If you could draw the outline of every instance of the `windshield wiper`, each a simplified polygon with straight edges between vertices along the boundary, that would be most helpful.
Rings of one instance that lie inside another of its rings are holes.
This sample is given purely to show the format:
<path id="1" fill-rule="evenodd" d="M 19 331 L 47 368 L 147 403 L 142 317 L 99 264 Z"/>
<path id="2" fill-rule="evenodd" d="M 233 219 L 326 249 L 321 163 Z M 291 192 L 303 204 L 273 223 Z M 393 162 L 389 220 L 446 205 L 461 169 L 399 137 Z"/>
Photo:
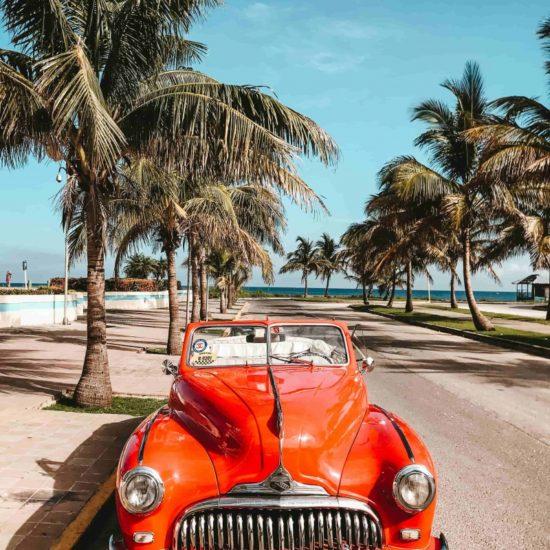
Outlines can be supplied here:
<path id="1" fill-rule="evenodd" d="M 313 365 L 313 361 L 309 361 L 297 358 L 288 358 L 272 354 L 268 356 L 270 360 L 271 359 L 275 359 L 279 361 L 281 361 L 287 364 L 296 364 L 309 365 L 307 366 Z"/>

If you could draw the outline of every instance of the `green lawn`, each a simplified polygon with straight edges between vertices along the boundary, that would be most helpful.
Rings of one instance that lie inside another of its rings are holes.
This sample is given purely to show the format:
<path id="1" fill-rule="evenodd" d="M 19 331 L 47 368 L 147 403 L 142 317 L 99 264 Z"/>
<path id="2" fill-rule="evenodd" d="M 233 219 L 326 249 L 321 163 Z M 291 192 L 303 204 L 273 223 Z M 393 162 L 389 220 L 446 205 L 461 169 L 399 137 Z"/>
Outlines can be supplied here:
<path id="1" fill-rule="evenodd" d="M 503 313 L 485 312 L 484 310 L 484 315 L 492 319 L 505 319 L 529 322 L 538 323 L 546 325 L 550 325 L 550 322 L 543 319 L 529 317 L 520 315 Z M 433 309 L 438 309 L 448 311 L 452 311 L 462 313 L 469 314 L 470 312 L 468 308 L 464 308 L 452 309 L 448 306 L 445 306 L 437 304 L 431 304 L 427 306 L 423 304 L 423 307 L 429 307 Z"/>
<path id="2" fill-rule="evenodd" d="M 93 407 L 85 408 L 76 406 L 72 400 L 64 397 L 56 403 L 45 408 L 47 410 L 84 413 L 103 414 L 123 414 L 133 416 L 147 416 L 159 408 L 166 404 L 167 400 L 162 400 L 150 398 L 128 397 L 113 397 L 113 401 L 111 407 Z"/>
<path id="3" fill-rule="evenodd" d="M 506 327 L 496 326 L 496 331 L 489 331 L 485 332 L 476 330 L 472 321 L 468 320 L 457 319 L 440 315 L 422 312 L 417 312 L 407 313 L 403 309 L 393 308 L 388 308 L 384 306 L 371 306 L 367 307 L 356 308 L 366 311 L 388 314 L 400 320 L 413 323 L 418 322 L 424 323 L 435 326 L 445 327 L 492 337 L 496 337 L 506 341 L 512 341 L 530 345 L 534 345 L 550 349 L 550 337 L 544 334 L 530 331 L 525 331 L 517 330 Z"/>
<path id="4" fill-rule="evenodd" d="M 165 347 L 148 347 L 150 348 L 146 348 L 146 353 L 150 354 L 165 355 L 167 354 L 167 348 Z"/>

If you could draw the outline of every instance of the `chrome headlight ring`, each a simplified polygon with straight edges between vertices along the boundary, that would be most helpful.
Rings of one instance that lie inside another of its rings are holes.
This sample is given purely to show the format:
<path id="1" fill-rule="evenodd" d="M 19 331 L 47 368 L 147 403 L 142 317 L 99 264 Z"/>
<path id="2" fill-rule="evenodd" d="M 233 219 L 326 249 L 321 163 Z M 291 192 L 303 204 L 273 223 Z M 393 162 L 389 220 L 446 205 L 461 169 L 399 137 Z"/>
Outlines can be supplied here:
<path id="1" fill-rule="evenodd" d="M 393 484 L 393 496 L 398 506 L 403 510 L 409 513 L 413 513 L 425 510 L 432 502 L 436 493 L 435 479 L 431 473 L 424 465 L 412 464 L 400 470 L 395 477 Z M 415 490 L 420 492 L 420 498 L 417 493 L 417 502 L 414 502 Z"/>
<path id="2" fill-rule="evenodd" d="M 139 466 L 129 470 L 123 477 L 119 489 L 119 495 L 122 506 L 129 512 L 133 514 L 145 514 L 151 512 L 157 508 L 163 500 L 164 494 L 164 484 L 158 472 L 150 467 L 143 466 Z M 142 504 L 138 504 L 139 496 L 144 500 Z M 137 492 L 132 495 L 131 491 Z"/>

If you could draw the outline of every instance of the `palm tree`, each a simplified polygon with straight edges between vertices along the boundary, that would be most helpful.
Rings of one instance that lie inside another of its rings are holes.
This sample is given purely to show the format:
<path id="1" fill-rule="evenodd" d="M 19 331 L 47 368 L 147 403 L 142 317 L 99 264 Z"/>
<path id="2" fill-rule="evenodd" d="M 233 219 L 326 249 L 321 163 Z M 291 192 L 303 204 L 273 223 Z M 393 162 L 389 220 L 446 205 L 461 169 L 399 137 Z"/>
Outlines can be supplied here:
<path id="1" fill-rule="evenodd" d="M 255 87 L 225 85 L 192 70 L 178 68 L 199 60 L 205 47 L 185 39 L 191 25 L 209 7 L 219 4 L 220 0 L 159 0 L 154 2 L 77 0 L 38 2 L 34 0 L 3 0 L 1 4 L 7 29 L 18 52 L 3 52 L 0 67 L 0 113 L 2 140 L 15 143 L 12 154 L 21 158 L 30 152 L 45 154 L 65 164 L 74 189 L 67 196 L 78 197 L 79 220 L 84 223 L 79 244 L 86 249 L 88 278 L 87 345 L 82 374 L 75 391 L 75 401 L 81 405 L 109 405 L 111 398 L 106 339 L 104 262 L 107 224 L 112 198 L 120 183 L 119 171 L 143 157 L 151 159 L 165 170 L 175 170 L 184 175 L 227 177 L 234 180 L 268 177 L 282 186 L 289 184 L 287 176 L 281 177 L 281 168 L 292 167 L 295 152 L 318 157 L 327 164 L 337 160 L 337 146 L 316 124 Z M 64 217 L 66 228 L 75 227 L 72 218 Z"/>
<path id="2" fill-rule="evenodd" d="M 496 240 L 490 251 L 491 256 L 499 260 L 525 252 L 529 253 L 533 270 L 546 269 L 550 272 L 550 110 L 537 100 L 522 96 L 508 96 L 496 100 L 491 104 L 499 112 L 485 124 L 469 130 L 466 135 L 469 140 L 483 149 L 480 172 L 486 180 L 501 182 L 501 197 L 499 203 L 500 218 Z M 546 18 L 537 33 L 542 40 L 546 57 L 546 72 L 550 77 L 550 18 Z M 550 299 L 546 318 L 550 321 Z"/>
<path id="3" fill-rule="evenodd" d="M 316 243 L 316 251 L 319 261 L 318 273 L 322 280 L 326 281 L 324 297 L 328 299 L 330 281 L 332 274 L 341 271 L 343 266 L 343 259 L 339 244 L 332 238 L 327 233 L 323 233 L 321 237 Z"/>
<path id="4" fill-rule="evenodd" d="M 162 284 L 165 279 L 167 275 L 168 269 L 168 264 L 166 259 L 162 258 L 154 261 L 152 273 L 159 288 L 161 288 Z"/>
<path id="5" fill-rule="evenodd" d="M 320 267 L 320 262 L 314 245 L 312 241 L 303 237 L 298 236 L 296 240 L 298 244 L 297 248 L 292 252 L 288 253 L 286 257 L 287 263 L 281 267 L 280 272 L 282 274 L 297 271 L 302 271 L 302 276 L 301 280 L 304 284 L 304 297 L 308 297 L 308 278 L 311 273 L 317 274 Z"/>
<path id="6" fill-rule="evenodd" d="M 417 138 L 415 143 L 429 151 L 435 169 L 428 167 L 412 157 L 398 157 L 386 165 L 381 173 L 381 181 L 404 201 L 413 200 L 417 203 L 439 203 L 441 216 L 448 221 L 460 240 L 462 250 L 463 278 L 467 300 L 475 327 L 479 330 L 494 330 L 493 325 L 482 313 L 478 307 L 472 287 L 472 231 L 484 231 L 491 223 L 493 202 L 488 187 L 498 194 L 501 190 L 498 186 L 480 178 L 479 166 L 480 160 L 480 148 L 466 140 L 464 132 L 485 123 L 491 115 L 490 106 L 485 98 L 482 76 L 476 63 L 468 63 L 461 80 L 446 80 L 442 86 L 453 94 L 455 101 L 454 110 L 438 100 L 427 100 L 414 108 L 413 119 L 427 123 L 428 129 Z"/>
<path id="7" fill-rule="evenodd" d="M 153 272 L 155 268 L 155 261 L 154 259 L 143 254 L 133 254 L 127 261 L 124 269 L 126 276 L 130 278 L 147 279 Z"/>

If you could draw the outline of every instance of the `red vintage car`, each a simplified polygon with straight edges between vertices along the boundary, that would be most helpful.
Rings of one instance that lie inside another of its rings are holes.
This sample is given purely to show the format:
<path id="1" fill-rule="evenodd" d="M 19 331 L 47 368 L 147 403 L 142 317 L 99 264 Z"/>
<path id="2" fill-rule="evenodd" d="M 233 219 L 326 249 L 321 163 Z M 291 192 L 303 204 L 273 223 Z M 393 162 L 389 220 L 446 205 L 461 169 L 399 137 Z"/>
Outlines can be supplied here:
<path id="1" fill-rule="evenodd" d="M 111 540 L 111 548 L 199 550 L 350 549 L 370 550 L 383 549 L 447 550 L 445 536 L 433 537 L 431 532 L 436 500 L 436 473 L 430 454 L 417 434 L 401 418 L 369 402 L 364 373 L 371 369 L 372 360 L 365 356 L 363 328 L 357 326 L 351 335 L 346 324 L 328 320 L 209 322 L 189 325 L 179 366 L 165 364 L 165 371 L 175 376 L 168 404 L 146 419 L 127 441 L 118 466 L 116 498 L 122 541 Z"/>

